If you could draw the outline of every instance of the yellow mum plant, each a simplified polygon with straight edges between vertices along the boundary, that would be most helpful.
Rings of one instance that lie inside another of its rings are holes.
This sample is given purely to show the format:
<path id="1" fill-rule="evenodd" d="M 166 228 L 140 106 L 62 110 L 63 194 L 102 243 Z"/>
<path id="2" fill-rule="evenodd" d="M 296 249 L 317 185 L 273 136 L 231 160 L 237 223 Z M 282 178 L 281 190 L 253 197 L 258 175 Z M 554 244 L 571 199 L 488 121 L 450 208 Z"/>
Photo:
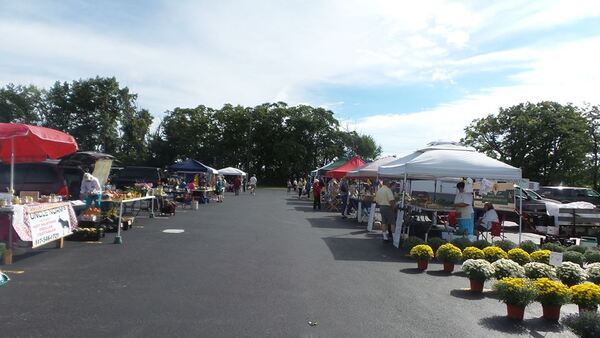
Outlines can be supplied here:
<path id="1" fill-rule="evenodd" d="M 568 303 L 571 297 L 571 293 L 569 288 L 564 284 L 560 282 L 552 280 L 548 278 L 540 278 L 536 280 L 535 279 L 534 284 L 538 291 L 537 301 L 545 305 L 562 305 Z"/>
<path id="2" fill-rule="evenodd" d="M 570 288 L 573 303 L 579 305 L 584 308 L 591 309 L 596 309 L 600 302 L 600 286 L 592 283 L 582 283 L 584 284 L 575 285 Z"/>
<path id="3" fill-rule="evenodd" d="M 462 258 L 462 254 L 461 249 L 451 243 L 447 243 L 440 246 L 436 253 L 436 258 L 442 262 L 455 263 L 460 262 Z"/>
<path id="4" fill-rule="evenodd" d="M 485 257 L 484 251 L 476 247 L 470 246 L 471 247 L 466 247 L 463 251 L 462 255 L 464 260 L 473 259 L 484 259 Z"/>
<path id="5" fill-rule="evenodd" d="M 430 246 L 425 244 L 420 244 L 422 245 L 417 245 L 413 247 L 410 251 L 410 256 L 418 260 L 431 260 L 434 256 L 433 250 Z"/>
<path id="6" fill-rule="evenodd" d="M 496 292 L 500 301 L 510 305 L 515 305 L 520 307 L 524 307 L 534 301 L 537 295 L 537 290 L 531 281 L 527 279 L 508 277 L 500 279 L 493 287 Z"/>
<path id="7" fill-rule="evenodd" d="M 486 260 L 492 263 L 500 259 L 507 259 L 508 257 L 507 253 L 502 249 L 498 247 L 492 246 L 483 249 L 484 254 Z"/>
<path id="8" fill-rule="evenodd" d="M 508 258 L 520 264 L 520 265 L 524 265 L 530 262 L 531 260 L 529 253 L 528 253 L 524 250 L 520 248 L 515 248 L 508 251 Z"/>
<path id="9" fill-rule="evenodd" d="M 538 250 L 531 253 L 530 257 L 532 261 L 547 264 L 549 264 L 549 260 L 551 252 L 550 250 L 544 250 L 546 249 L 542 250 Z"/>

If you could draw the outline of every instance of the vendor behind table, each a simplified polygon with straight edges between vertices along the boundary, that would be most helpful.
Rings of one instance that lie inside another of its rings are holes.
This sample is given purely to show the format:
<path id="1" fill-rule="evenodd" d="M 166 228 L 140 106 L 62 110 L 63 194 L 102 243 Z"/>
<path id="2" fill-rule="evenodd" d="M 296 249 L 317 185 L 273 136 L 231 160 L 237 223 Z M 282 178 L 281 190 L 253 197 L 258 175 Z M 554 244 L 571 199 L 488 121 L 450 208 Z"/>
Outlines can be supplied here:
<path id="1" fill-rule="evenodd" d="M 80 189 L 81 198 L 85 200 L 86 206 L 89 207 L 94 203 L 96 207 L 100 207 L 101 205 L 102 190 L 98 179 L 89 173 L 85 173 L 83 181 L 81 185 L 81 191 Z"/>

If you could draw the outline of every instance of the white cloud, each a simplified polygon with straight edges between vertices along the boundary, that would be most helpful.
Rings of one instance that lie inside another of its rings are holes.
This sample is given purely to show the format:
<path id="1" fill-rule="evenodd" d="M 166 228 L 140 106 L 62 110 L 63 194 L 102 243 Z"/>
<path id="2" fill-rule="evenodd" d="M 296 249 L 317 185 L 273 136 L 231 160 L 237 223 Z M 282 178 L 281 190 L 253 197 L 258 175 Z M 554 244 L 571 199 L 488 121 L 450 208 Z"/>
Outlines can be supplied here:
<path id="1" fill-rule="evenodd" d="M 483 44 L 494 46 L 494 39 L 517 37 L 600 15 L 600 1 L 503 1 L 485 5 L 479 2 L 458 2 L 439 0 L 404 2 L 389 0 L 340 0 L 328 1 L 300 1 L 166 2 L 144 20 L 130 15 L 125 16 L 144 27 L 126 27 L 129 21 L 101 26 L 87 24 L 85 19 L 60 17 L 80 4 L 34 6 L 30 2 L 21 8 L 0 12 L 0 86 L 9 82 L 30 83 L 47 86 L 57 80 L 67 81 L 94 76 L 114 76 L 139 95 L 139 103 L 157 115 L 167 109 L 203 104 L 218 107 L 225 103 L 252 105 L 270 101 L 286 101 L 292 104 L 307 103 L 335 108 L 342 104 L 334 102 L 308 102 L 308 93 L 325 84 L 349 86 L 404 85 L 441 82 L 451 84 L 458 75 L 500 69 L 520 69 L 511 79 L 514 86 L 482 88 L 476 93 L 425 111 L 406 114 L 383 114 L 354 121 L 359 131 L 372 133 L 388 153 L 406 153 L 433 139 L 459 139 L 462 135 L 462 129 L 474 118 L 520 102 L 547 99 L 565 102 L 598 101 L 593 92 L 598 86 L 599 39 L 590 38 L 575 42 L 555 41 L 553 46 L 529 45 L 507 49 L 479 50 Z M 361 102 L 348 102 L 353 106 Z"/>
<path id="2" fill-rule="evenodd" d="M 376 141 L 383 145 L 385 154 L 407 154 L 434 140 L 441 139 L 457 141 L 464 136 L 464 129 L 474 119 L 497 113 L 499 107 L 507 107 L 524 102 L 538 102 L 548 100 L 566 103 L 582 104 L 586 102 L 599 104 L 597 90 L 600 86 L 600 68 L 596 65 L 600 57 L 600 38 L 592 38 L 545 49 L 528 55 L 534 58 L 527 60 L 531 68 L 514 76 L 518 84 L 509 86 L 484 89 L 481 93 L 468 96 L 460 100 L 444 104 L 430 110 L 405 114 L 391 114 L 370 116 L 362 119 L 346 122 L 361 132 L 373 135 Z M 514 55 L 513 51 L 507 51 L 505 55 Z"/>

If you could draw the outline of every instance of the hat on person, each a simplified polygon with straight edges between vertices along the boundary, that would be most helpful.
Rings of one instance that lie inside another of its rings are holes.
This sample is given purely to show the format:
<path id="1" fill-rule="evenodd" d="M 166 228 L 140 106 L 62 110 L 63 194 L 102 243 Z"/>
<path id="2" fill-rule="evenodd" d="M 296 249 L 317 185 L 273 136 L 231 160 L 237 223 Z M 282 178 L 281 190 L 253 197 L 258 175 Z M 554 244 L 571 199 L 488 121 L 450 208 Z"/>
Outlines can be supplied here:
<path id="1" fill-rule="evenodd" d="M 319 179 L 315 179 L 314 182 L 315 183 L 319 183 Z"/>
<path id="2" fill-rule="evenodd" d="M 93 175 L 92 175 L 89 173 L 85 173 L 84 175 L 84 179 L 88 181 L 92 180 L 93 179 Z"/>

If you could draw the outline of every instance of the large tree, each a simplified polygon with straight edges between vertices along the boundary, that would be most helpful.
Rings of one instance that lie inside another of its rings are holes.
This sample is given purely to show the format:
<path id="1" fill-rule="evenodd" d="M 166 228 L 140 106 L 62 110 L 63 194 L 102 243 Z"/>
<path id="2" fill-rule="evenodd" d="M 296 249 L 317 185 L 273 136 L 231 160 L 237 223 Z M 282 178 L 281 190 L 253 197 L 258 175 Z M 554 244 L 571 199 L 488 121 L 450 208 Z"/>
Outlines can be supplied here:
<path id="1" fill-rule="evenodd" d="M 41 122 L 41 112 L 44 108 L 44 92 L 33 85 L 25 86 L 9 84 L 3 88 L 0 88 L 0 122 L 7 123 L 11 122 L 16 123 L 37 124 Z"/>
<path id="2" fill-rule="evenodd" d="M 577 108 L 571 105 L 562 105 L 555 102 L 541 102 L 536 104 L 530 103 L 525 103 L 507 108 L 501 108 L 498 114 L 475 120 L 465 129 L 466 135 L 464 142 L 491 156 L 523 169 L 523 176 L 545 184 L 582 184 L 585 180 L 586 156 L 591 146 L 587 123 L 585 119 Z"/>

